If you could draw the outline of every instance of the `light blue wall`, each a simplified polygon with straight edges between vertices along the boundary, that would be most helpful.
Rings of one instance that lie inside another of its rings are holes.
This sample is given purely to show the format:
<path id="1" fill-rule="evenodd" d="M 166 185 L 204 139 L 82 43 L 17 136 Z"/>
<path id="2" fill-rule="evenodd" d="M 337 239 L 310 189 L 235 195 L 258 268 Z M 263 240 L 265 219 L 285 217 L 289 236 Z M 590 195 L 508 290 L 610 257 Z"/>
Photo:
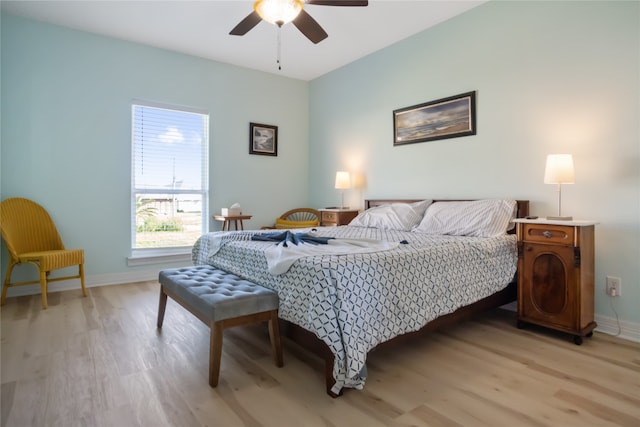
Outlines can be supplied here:
<path id="1" fill-rule="evenodd" d="M 128 268 L 126 260 L 130 253 L 130 201 L 131 99 L 138 99 L 205 109 L 210 113 L 211 214 L 238 201 L 244 212 L 255 215 L 245 226 L 257 227 L 271 223 L 283 210 L 308 204 L 308 83 L 162 50 L 36 22 L 4 14 L 2 18 L 2 160 L 1 169 L 2 199 L 17 196 L 30 198 L 47 207 L 57 224 L 67 247 L 83 247 L 86 253 L 86 272 L 89 283 L 107 282 L 131 276 L 139 270 L 157 271 L 161 266 Z M 272 124 L 279 127 L 278 157 L 249 155 L 249 122 Z"/>
<path id="2" fill-rule="evenodd" d="M 578 218 L 599 220 L 596 230 L 596 313 L 615 317 L 603 288 L 607 274 L 622 277 L 622 296 L 613 302 L 623 320 L 640 322 L 640 107 L 640 17 L 639 2 L 489 2 L 464 14 L 311 82 L 310 91 L 310 158 L 310 192 L 313 205 L 331 205 L 340 200 L 332 182 L 336 170 L 344 169 L 364 175 L 365 187 L 345 192 L 348 205 L 361 207 L 363 198 L 405 197 L 462 198 L 499 197 L 530 199 L 533 214 L 543 216 L 555 213 L 557 201 L 553 186 L 542 183 L 546 154 L 568 152 L 574 155 L 577 184 L 563 186 L 563 212 Z M 466 137 L 393 147 L 392 110 L 476 89 L 478 135 Z"/>

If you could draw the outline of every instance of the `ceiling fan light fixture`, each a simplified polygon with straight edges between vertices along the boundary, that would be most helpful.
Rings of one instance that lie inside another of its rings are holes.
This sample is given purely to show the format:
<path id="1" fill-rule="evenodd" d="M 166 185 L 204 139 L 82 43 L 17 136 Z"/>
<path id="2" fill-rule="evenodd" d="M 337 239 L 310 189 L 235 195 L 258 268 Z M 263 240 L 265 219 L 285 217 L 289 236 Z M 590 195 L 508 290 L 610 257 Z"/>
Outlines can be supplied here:
<path id="1" fill-rule="evenodd" d="M 254 4 L 254 10 L 263 20 L 280 27 L 294 20 L 302 10 L 304 5 L 303 0 L 257 0 Z"/>

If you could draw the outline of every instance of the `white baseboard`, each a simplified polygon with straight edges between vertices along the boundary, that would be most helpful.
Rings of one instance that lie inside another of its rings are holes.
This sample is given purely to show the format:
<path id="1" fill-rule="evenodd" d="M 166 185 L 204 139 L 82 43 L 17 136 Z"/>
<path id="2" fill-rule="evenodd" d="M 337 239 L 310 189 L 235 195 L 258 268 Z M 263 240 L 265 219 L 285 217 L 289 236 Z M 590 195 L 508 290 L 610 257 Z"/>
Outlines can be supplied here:
<path id="1" fill-rule="evenodd" d="M 616 318 L 595 314 L 595 320 L 598 325 L 596 331 L 616 336 L 629 341 L 640 342 L 640 324 L 635 322 L 623 321 L 624 320 L 618 321 Z"/>
<path id="2" fill-rule="evenodd" d="M 161 268 L 157 270 L 109 274 L 88 276 L 85 277 L 85 286 L 88 288 L 101 286 L 114 285 L 136 282 L 157 280 L 159 272 Z M 38 294 L 41 292 L 39 284 L 10 287 L 7 292 L 7 297 L 13 297 Z M 55 282 L 49 285 L 48 293 L 80 289 L 81 285 L 79 279 L 72 279 L 63 281 Z"/>

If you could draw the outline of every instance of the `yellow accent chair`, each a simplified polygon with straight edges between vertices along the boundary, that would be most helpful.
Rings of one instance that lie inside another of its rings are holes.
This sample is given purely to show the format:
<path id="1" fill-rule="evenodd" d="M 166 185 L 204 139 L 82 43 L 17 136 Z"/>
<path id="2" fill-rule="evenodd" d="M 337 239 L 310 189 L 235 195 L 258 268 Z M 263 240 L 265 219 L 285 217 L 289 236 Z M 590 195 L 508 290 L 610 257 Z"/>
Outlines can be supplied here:
<path id="1" fill-rule="evenodd" d="M 84 280 L 84 249 L 65 249 L 55 225 L 47 211 L 40 205 L 30 200 L 22 198 L 10 198 L 0 202 L 0 222 L 1 234 L 7 247 L 10 257 L 0 303 L 5 304 L 8 287 L 39 283 L 41 287 L 43 308 L 47 309 L 47 291 L 49 282 L 80 278 L 83 296 L 87 297 Z M 25 263 L 35 264 L 39 271 L 39 280 L 33 281 L 11 283 L 11 276 L 14 266 Z M 74 266 L 78 266 L 78 275 L 53 278 L 49 278 L 51 271 Z"/>
<path id="2" fill-rule="evenodd" d="M 315 209 L 309 208 L 296 208 L 283 213 L 276 221 L 274 225 L 267 227 L 262 227 L 262 229 L 283 229 L 304 228 L 315 227 L 319 226 L 320 220 L 320 212 Z"/>

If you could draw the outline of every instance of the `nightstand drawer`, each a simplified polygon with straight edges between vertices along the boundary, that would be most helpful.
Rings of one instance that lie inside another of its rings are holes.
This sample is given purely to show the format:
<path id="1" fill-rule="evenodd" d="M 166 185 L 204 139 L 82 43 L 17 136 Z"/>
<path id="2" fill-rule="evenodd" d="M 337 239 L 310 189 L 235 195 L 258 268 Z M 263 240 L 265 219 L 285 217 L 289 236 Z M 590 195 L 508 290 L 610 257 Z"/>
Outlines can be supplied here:
<path id="1" fill-rule="evenodd" d="M 575 227 L 569 226 L 562 226 L 554 225 L 550 226 L 545 224 L 524 224 L 523 240 L 527 242 L 538 242 L 562 244 L 572 245 L 574 242 Z"/>
<path id="2" fill-rule="evenodd" d="M 325 223 L 337 223 L 338 221 L 338 213 L 336 212 L 326 211 L 322 211 L 321 214 L 321 222 Z"/>
<path id="3" fill-rule="evenodd" d="M 320 226 L 339 226 L 346 225 L 354 218 L 358 215 L 358 210 L 352 209 L 343 209 L 328 208 L 324 209 L 319 209 L 321 216 Z"/>

